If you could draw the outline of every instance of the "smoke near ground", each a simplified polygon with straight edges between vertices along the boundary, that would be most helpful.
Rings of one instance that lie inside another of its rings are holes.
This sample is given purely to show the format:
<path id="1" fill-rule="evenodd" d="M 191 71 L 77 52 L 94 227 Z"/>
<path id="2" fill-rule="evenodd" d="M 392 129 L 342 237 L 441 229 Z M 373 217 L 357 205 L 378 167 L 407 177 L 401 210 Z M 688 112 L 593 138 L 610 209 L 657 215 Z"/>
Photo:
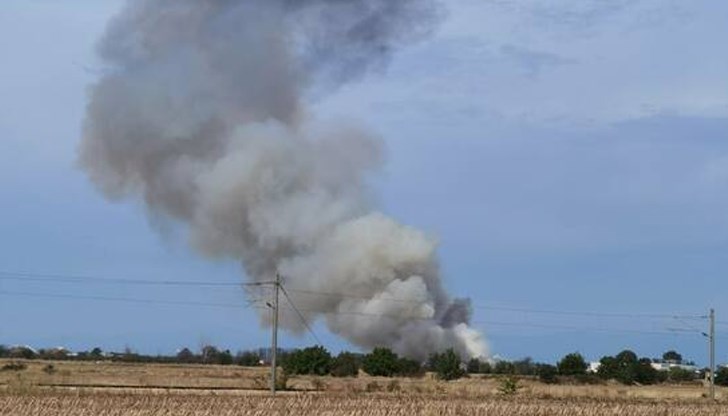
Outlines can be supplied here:
<path id="1" fill-rule="evenodd" d="M 182 223 L 194 248 L 208 257 L 240 259 L 250 280 L 269 281 L 279 271 L 294 302 L 309 319 L 325 319 L 329 329 L 361 347 L 389 346 L 399 353 L 417 358 L 451 346 L 466 358 L 488 354 L 482 336 L 467 324 L 471 315 L 468 301 L 450 299 L 441 284 L 434 240 L 417 230 L 398 223 L 373 209 L 365 184 L 367 175 L 380 165 L 380 143 L 364 129 L 340 124 L 314 123 L 306 105 L 312 97 L 382 66 L 394 48 L 428 34 L 439 15 L 435 4 L 428 0 L 131 0 L 113 20 L 99 46 L 99 54 L 108 67 L 103 77 L 92 87 L 80 150 L 80 163 L 96 186 L 111 200 L 142 198 L 152 216 Z M 283 324 L 292 330 L 302 330 L 297 316 L 284 308 Z"/>

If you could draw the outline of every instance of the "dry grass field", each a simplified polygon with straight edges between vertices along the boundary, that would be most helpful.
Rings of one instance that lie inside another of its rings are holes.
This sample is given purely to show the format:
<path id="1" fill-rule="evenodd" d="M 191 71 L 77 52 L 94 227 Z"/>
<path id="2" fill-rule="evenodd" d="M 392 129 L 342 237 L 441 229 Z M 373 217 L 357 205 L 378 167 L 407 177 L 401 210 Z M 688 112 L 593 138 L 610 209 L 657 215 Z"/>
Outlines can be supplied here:
<path id="1" fill-rule="evenodd" d="M 51 392 L 40 394 L 0 396 L 0 415 L 89 416 L 215 416 L 238 415 L 356 415 L 368 416 L 383 415 L 478 415 L 509 416 L 513 415 L 544 416 L 550 415 L 573 416 L 629 415 L 634 416 L 713 416 L 728 415 L 728 406 L 703 403 L 668 403 L 622 400 L 552 399 L 524 398 L 507 399 L 496 397 L 468 398 L 454 398 L 438 395 L 375 394 L 344 395 L 304 393 L 280 396 L 273 399 L 263 396 L 193 395 L 134 393 L 115 394 L 107 393 L 84 393 L 76 394 Z"/>
<path id="2" fill-rule="evenodd" d="M 521 380 L 522 387 L 515 396 L 506 397 L 498 392 L 499 380 L 495 378 L 472 378 L 446 383 L 427 377 L 419 379 L 389 379 L 364 376 L 350 379 L 299 377 L 288 380 L 290 391 L 282 392 L 273 400 L 264 390 L 267 374 L 265 368 L 245 368 L 234 366 L 154 365 L 113 363 L 26 361 L 27 368 L 17 371 L 0 371 L 0 415 L 97 416 L 148 416 L 279 415 L 530 415 L 582 415 L 589 416 L 612 415 L 728 415 L 728 393 L 720 388 L 718 403 L 711 403 L 702 397 L 706 390 L 699 384 L 626 387 L 614 384 L 585 386 L 579 385 L 546 385 L 532 380 Z M 0 361 L 1 368 L 8 361 Z"/>

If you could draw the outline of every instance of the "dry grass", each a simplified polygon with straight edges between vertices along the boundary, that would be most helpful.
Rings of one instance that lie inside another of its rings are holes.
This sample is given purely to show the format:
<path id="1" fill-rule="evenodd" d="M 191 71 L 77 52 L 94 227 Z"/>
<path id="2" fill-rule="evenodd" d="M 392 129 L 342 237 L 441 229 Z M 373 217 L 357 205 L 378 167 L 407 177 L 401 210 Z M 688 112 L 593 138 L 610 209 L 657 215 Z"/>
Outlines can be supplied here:
<path id="1" fill-rule="evenodd" d="M 451 398 L 446 396 L 428 395 L 369 394 L 345 395 L 302 393 L 280 396 L 274 399 L 263 396 L 221 396 L 217 395 L 195 396 L 171 394 L 134 394 L 86 393 L 76 394 L 47 392 L 18 395 L 0 395 L 0 415 L 89 416 L 159 416 L 164 415 L 187 416 L 262 415 L 360 415 L 365 416 L 388 415 L 471 415 L 596 416 L 604 415 L 661 416 L 713 416 L 728 415 L 728 408 L 717 404 L 699 403 L 678 403 L 613 400 L 570 399 L 564 400 L 527 398 L 511 400 L 494 396 L 486 398 Z"/>
<path id="2" fill-rule="evenodd" d="M 728 415 L 726 389 L 719 389 L 719 403 L 710 403 L 702 397 L 706 390 L 699 384 L 628 387 L 615 384 L 591 385 L 547 385 L 531 380 L 521 380 L 522 387 L 516 397 L 508 398 L 497 393 L 499 382 L 497 378 L 476 377 L 445 383 L 426 377 L 419 379 L 392 379 L 363 376 L 349 379 L 294 377 L 288 383 L 295 391 L 281 394 L 272 400 L 262 388 L 266 383 L 267 369 L 231 366 L 153 365 L 98 362 L 58 362 L 26 361 L 27 368 L 17 371 L 0 371 L 0 415 L 138 416 L 289 415 L 445 415 L 582 415 L 589 416 L 612 415 Z M 53 371 L 46 371 L 49 364 L 53 364 Z M 0 359 L 0 367 L 6 363 Z"/>

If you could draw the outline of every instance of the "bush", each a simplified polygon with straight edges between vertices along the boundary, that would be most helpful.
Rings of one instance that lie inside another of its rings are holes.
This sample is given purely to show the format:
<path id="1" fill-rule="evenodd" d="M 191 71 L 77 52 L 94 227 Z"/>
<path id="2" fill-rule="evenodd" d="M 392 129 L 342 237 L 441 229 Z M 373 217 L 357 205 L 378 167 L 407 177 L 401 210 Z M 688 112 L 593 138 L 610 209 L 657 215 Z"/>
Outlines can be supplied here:
<path id="1" fill-rule="evenodd" d="M 493 368 L 492 372 L 495 374 L 515 374 L 515 367 L 512 362 L 506 361 L 501 360 L 496 362 Z"/>
<path id="2" fill-rule="evenodd" d="M 23 346 L 11 348 L 8 352 L 8 356 L 12 358 L 34 359 L 37 358 L 36 352 L 28 347 Z"/>
<path id="3" fill-rule="evenodd" d="M 388 348 L 375 348 L 372 352 L 364 356 L 362 363 L 362 369 L 368 374 L 372 376 L 380 376 L 391 377 L 398 373 L 399 367 L 398 369 L 399 360 L 398 356 Z"/>
<path id="4" fill-rule="evenodd" d="M 498 387 L 498 391 L 502 394 L 507 396 L 511 396 L 517 394 L 522 387 L 519 383 L 518 379 L 509 375 L 508 377 L 504 377 L 500 379 L 500 382 Z"/>
<path id="5" fill-rule="evenodd" d="M 453 349 L 449 349 L 444 352 L 439 354 L 433 354 L 430 359 L 430 366 L 432 370 L 436 372 L 437 378 L 444 380 L 452 380 L 460 378 L 465 375 L 465 371 L 461 367 L 461 358 L 455 353 Z"/>
<path id="6" fill-rule="evenodd" d="M 366 384 L 365 390 L 368 392 L 377 392 L 381 391 L 381 386 L 375 381 L 373 381 Z"/>
<path id="7" fill-rule="evenodd" d="M 282 365 L 286 373 L 290 375 L 317 375 L 322 376 L 330 373 L 332 364 L 332 358 L 329 352 L 322 346 L 315 346 L 299 350 L 293 352 L 282 361 Z"/>
<path id="8" fill-rule="evenodd" d="M 696 376 L 695 372 L 678 367 L 671 367 L 667 373 L 667 379 L 672 382 L 685 382 L 695 380 Z"/>
<path id="9" fill-rule="evenodd" d="M 250 367 L 255 366 L 260 366 L 261 357 L 257 353 L 250 351 L 245 351 L 243 352 L 239 352 L 236 357 L 235 361 L 237 365 Z"/>
<path id="10" fill-rule="evenodd" d="M 22 362 L 12 362 L 5 364 L 1 369 L 0 367 L 0 371 L 22 371 L 27 369 L 27 364 L 26 364 Z"/>
<path id="11" fill-rule="evenodd" d="M 717 369 L 715 377 L 715 384 L 722 386 L 728 386 L 728 367 L 721 367 Z"/>
<path id="12" fill-rule="evenodd" d="M 332 361 L 331 371 L 331 375 L 335 377 L 354 377 L 358 376 L 360 365 L 360 360 L 358 356 L 349 352 L 342 352 Z"/>
<path id="13" fill-rule="evenodd" d="M 493 372 L 493 368 L 490 362 L 486 361 L 480 362 L 480 366 L 479 373 L 484 374 L 489 374 Z"/>
<path id="14" fill-rule="evenodd" d="M 480 373 L 481 363 L 481 361 L 477 358 L 473 358 L 468 361 L 466 368 L 468 373 L 471 374 L 475 374 Z"/>
<path id="15" fill-rule="evenodd" d="M 177 362 L 184 363 L 193 363 L 198 361 L 198 357 L 196 357 L 194 353 L 189 349 L 188 348 L 184 348 L 177 353 L 176 358 Z"/>
<path id="16" fill-rule="evenodd" d="M 325 391 L 328 387 L 328 386 L 324 381 L 319 378 L 313 378 L 311 381 L 312 386 L 315 391 Z"/>
<path id="17" fill-rule="evenodd" d="M 392 380 L 386 385 L 386 390 L 391 393 L 394 392 L 399 392 L 401 391 L 401 387 L 398 381 L 396 380 Z"/>
<path id="18" fill-rule="evenodd" d="M 585 374 L 587 369 L 588 365 L 581 354 L 577 353 L 572 353 L 565 356 L 557 363 L 558 373 L 561 375 L 569 376 L 573 376 Z"/>
<path id="19" fill-rule="evenodd" d="M 666 352 L 662 355 L 662 359 L 667 362 L 680 363 L 682 363 L 683 359 L 682 355 L 677 352 L 673 350 L 671 350 Z"/>
<path id="20" fill-rule="evenodd" d="M 653 384 L 660 381 L 665 376 L 651 366 L 651 360 L 647 358 L 638 359 L 635 353 L 625 349 L 614 357 L 606 356 L 600 360 L 601 365 L 597 373 L 600 378 L 607 379 L 614 379 L 626 385 L 637 383 L 644 384 Z"/>
<path id="21" fill-rule="evenodd" d="M 526 357 L 526 358 L 512 362 L 514 374 L 525 375 L 535 375 L 537 372 L 537 365 L 533 363 L 532 359 L 530 357 Z"/>
<path id="22" fill-rule="evenodd" d="M 548 364 L 540 364 L 537 368 L 537 374 L 541 382 L 548 384 L 555 384 L 559 382 L 557 377 L 558 371 L 556 367 L 552 365 Z"/>
<path id="23" fill-rule="evenodd" d="M 396 375 L 403 377 L 422 377 L 424 374 L 424 370 L 422 364 L 418 361 L 410 359 L 404 358 L 399 358 L 397 364 L 397 368 Z"/>

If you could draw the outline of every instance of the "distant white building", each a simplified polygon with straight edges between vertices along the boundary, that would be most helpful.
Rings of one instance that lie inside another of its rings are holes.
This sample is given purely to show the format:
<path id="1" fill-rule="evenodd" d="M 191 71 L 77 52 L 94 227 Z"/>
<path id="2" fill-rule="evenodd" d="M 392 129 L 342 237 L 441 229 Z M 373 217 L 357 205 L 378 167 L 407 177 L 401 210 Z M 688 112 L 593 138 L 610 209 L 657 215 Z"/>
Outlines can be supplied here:
<path id="1" fill-rule="evenodd" d="M 698 367 L 694 365 L 690 365 L 674 363 L 662 362 L 652 362 L 651 365 L 653 368 L 659 371 L 668 371 L 673 368 L 677 368 L 688 371 L 695 372 L 699 371 Z"/>
<path id="2" fill-rule="evenodd" d="M 592 373 L 596 373 L 600 367 L 601 365 L 601 363 L 597 361 L 595 362 L 590 362 L 587 369 L 587 372 Z"/>

